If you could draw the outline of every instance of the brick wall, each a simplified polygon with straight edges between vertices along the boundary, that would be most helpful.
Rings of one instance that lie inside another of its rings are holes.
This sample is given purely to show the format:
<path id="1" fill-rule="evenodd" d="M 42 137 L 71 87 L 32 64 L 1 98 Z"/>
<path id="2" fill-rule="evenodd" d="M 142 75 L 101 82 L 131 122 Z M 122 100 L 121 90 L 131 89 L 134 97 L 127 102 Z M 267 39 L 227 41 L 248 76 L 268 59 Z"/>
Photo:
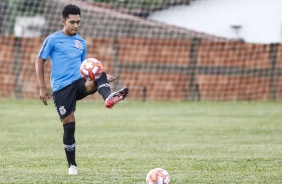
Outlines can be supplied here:
<path id="1" fill-rule="evenodd" d="M 274 44 L 252 44 L 236 42 L 209 42 L 197 40 L 188 40 L 178 39 L 170 40 L 158 38 L 154 39 L 135 37 L 103 38 L 92 38 L 88 37 L 86 40 L 88 44 L 88 52 L 87 57 L 94 57 L 102 61 L 105 71 L 119 77 L 116 82 L 111 84 L 114 90 L 127 85 L 130 89 L 129 100 L 153 100 L 157 101 L 162 100 L 204 100 L 221 101 L 280 100 L 282 92 L 282 66 L 281 62 L 282 56 L 282 49 L 280 45 Z M 44 38 L 16 38 L 12 36 L 0 37 L 1 50 L 0 51 L 0 98 L 9 98 L 14 97 L 18 98 L 31 99 L 38 98 L 38 87 L 37 80 L 34 68 L 34 63 Z M 50 63 L 47 60 L 45 70 L 45 79 L 49 89 Z M 90 100 L 102 98 L 98 95 L 93 95 L 86 98 Z"/>

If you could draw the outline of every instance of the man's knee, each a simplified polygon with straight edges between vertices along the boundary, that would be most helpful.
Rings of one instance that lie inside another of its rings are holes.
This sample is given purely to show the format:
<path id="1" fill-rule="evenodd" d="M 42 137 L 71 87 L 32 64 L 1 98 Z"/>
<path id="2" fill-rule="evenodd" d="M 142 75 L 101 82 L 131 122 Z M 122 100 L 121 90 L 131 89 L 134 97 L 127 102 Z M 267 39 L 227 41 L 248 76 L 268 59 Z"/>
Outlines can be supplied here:
<path id="1" fill-rule="evenodd" d="M 75 117 L 73 112 L 71 112 L 68 116 L 63 119 L 61 119 L 62 123 L 65 124 L 72 122 L 75 122 Z"/>
<path id="2" fill-rule="evenodd" d="M 93 81 L 86 81 L 85 85 L 85 89 L 87 94 L 91 94 L 95 92 L 96 92 L 98 87 L 95 85 Z"/>

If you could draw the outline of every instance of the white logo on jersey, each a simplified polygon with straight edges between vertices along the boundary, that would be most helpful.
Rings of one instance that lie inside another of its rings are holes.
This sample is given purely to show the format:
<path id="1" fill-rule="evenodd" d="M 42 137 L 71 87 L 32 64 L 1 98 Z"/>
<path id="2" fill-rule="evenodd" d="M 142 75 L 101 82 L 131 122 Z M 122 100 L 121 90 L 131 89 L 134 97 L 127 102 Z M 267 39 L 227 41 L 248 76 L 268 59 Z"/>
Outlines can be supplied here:
<path id="1" fill-rule="evenodd" d="M 65 110 L 64 106 L 61 106 L 59 109 L 61 115 L 64 115 L 66 112 L 66 108 Z"/>
<path id="2" fill-rule="evenodd" d="M 82 49 L 82 45 L 80 41 L 79 40 L 75 40 L 76 46 L 77 48 Z"/>

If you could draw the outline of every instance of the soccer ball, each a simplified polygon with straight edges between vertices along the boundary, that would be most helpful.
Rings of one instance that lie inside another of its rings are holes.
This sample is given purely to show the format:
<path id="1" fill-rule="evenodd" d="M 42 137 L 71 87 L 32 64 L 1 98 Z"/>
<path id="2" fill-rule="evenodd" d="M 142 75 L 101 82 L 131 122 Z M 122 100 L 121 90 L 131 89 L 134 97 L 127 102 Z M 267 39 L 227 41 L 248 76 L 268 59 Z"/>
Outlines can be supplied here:
<path id="1" fill-rule="evenodd" d="M 85 79 L 94 81 L 95 79 L 99 79 L 103 71 L 103 68 L 101 62 L 94 58 L 87 58 L 89 59 L 85 59 L 81 64 L 80 68 L 80 72 Z"/>
<path id="2" fill-rule="evenodd" d="M 161 168 L 155 168 L 151 170 L 147 175 L 146 180 L 146 184 L 170 184 L 170 177 L 167 171 Z"/>

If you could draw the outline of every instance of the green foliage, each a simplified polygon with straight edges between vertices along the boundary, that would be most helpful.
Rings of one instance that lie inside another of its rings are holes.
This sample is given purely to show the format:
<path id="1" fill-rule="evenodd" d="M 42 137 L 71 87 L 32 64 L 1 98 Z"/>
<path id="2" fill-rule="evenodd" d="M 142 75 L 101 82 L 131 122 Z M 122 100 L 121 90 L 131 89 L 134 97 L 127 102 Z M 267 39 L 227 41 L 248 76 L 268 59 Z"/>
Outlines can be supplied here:
<path id="1" fill-rule="evenodd" d="M 43 15 L 44 11 L 44 7 L 45 3 L 43 0 L 9 0 L 7 1 L 6 1 L 8 5 L 7 14 L 7 22 L 9 23 L 8 28 L 10 34 L 13 34 L 13 30 L 15 22 L 16 17 L 24 16 L 28 16 Z"/>
<path id="2" fill-rule="evenodd" d="M 148 10 L 152 9 L 157 8 L 168 3 L 169 0 L 91 0 L 89 1 L 96 2 L 101 2 L 110 4 L 116 7 L 121 7 L 127 9 L 136 9 L 134 8 L 141 9 L 148 9 Z"/>
<path id="3" fill-rule="evenodd" d="M 148 171 L 155 167 L 163 167 L 170 173 L 173 184 L 200 183 L 215 183 L 219 184 L 234 183 L 255 183 L 259 184 L 272 183 L 281 183 L 282 173 L 282 149 L 281 140 L 282 124 L 281 103 L 264 103 L 260 102 L 252 103 L 231 103 L 149 102 L 143 103 L 123 101 L 112 109 L 103 108 L 103 103 L 95 101 L 90 102 L 82 101 L 78 103 L 76 114 L 76 122 L 77 159 L 79 171 L 79 176 L 67 176 L 67 166 L 62 143 L 62 127 L 52 101 L 46 107 L 39 101 L 28 101 L 0 100 L 1 141 L 0 148 L 0 183 L 104 183 L 141 184 L 145 183 L 145 177 Z"/>
<path id="4" fill-rule="evenodd" d="M 9 10 L 13 12 L 13 11 L 17 13 L 17 16 L 30 16 L 41 15 L 43 14 L 44 6 L 45 2 L 41 0 L 9 0 Z"/>

